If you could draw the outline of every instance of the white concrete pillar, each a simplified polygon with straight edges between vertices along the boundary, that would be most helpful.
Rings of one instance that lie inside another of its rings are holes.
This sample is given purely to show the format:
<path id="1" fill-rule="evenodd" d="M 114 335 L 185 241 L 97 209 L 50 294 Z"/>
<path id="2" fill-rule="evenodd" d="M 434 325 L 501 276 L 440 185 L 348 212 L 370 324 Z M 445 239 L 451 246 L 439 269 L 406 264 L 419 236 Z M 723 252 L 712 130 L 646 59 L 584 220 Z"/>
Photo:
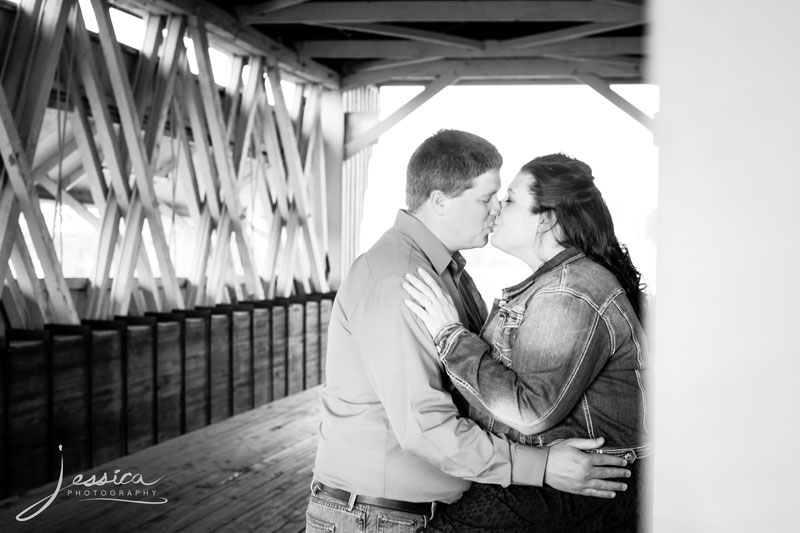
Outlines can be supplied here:
<path id="1" fill-rule="evenodd" d="M 657 298 L 654 325 L 654 378 L 656 431 L 654 529 L 658 532 L 799 531 L 800 452 L 800 209 L 800 2 L 785 0 L 750 2 L 722 0 L 658 0 L 651 5 L 653 79 L 662 89 L 655 138 L 660 150 Z"/>

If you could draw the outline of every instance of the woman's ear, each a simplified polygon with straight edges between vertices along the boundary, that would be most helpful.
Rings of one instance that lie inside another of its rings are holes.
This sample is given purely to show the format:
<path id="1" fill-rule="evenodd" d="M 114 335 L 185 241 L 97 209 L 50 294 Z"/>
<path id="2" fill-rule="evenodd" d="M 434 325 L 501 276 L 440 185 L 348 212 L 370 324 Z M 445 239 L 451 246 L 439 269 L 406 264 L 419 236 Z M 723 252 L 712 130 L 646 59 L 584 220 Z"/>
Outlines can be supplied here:
<path id="1" fill-rule="evenodd" d="M 558 223 L 555 215 L 555 211 L 551 209 L 547 209 L 540 213 L 539 217 L 539 221 L 537 229 L 537 233 L 541 234 L 545 234 L 550 231 L 555 229 Z"/>

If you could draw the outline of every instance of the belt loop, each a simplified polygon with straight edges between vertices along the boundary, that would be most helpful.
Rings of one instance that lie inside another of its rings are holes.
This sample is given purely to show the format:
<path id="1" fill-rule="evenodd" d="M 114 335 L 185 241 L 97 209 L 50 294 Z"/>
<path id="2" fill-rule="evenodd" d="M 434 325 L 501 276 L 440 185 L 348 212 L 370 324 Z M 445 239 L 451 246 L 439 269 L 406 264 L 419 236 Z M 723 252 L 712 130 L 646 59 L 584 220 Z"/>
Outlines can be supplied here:
<path id="1" fill-rule="evenodd" d="M 315 495 L 320 491 L 320 488 L 318 483 L 316 480 L 312 480 L 310 487 L 312 494 Z"/>
<path id="2" fill-rule="evenodd" d="M 437 505 L 437 502 L 435 501 L 431 503 L 430 519 L 433 520 Z"/>
<path id="3" fill-rule="evenodd" d="M 357 493 L 351 493 L 349 498 L 348 503 L 346 510 L 350 513 L 352 511 L 356 502 L 357 497 Z"/>

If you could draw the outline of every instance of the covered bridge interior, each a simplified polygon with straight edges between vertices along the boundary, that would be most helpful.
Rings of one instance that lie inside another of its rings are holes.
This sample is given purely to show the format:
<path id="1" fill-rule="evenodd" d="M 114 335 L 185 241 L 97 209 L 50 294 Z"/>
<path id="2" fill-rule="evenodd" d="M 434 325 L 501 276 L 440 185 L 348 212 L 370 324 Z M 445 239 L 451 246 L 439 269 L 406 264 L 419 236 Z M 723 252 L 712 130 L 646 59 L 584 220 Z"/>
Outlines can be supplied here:
<path id="1" fill-rule="evenodd" d="M 323 383 L 327 318 L 335 292 L 356 254 L 371 146 L 385 132 L 446 87 L 456 84 L 585 83 L 649 129 L 653 120 L 612 90 L 611 83 L 643 83 L 648 25 L 641 2 L 616 0 L 372 1 L 277 0 L 240 2 L 171 0 L 0 0 L 0 277 L 3 281 L 0 314 L 0 499 L 0 530 L 21 525 L 13 518 L 39 495 L 49 494 L 59 475 L 59 445 L 63 445 L 64 476 L 123 465 L 142 470 L 144 458 L 170 472 L 198 466 L 191 459 L 215 453 L 200 443 L 232 431 L 220 452 L 237 458 L 236 445 L 253 451 L 237 465 L 211 461 L 222 480 L 215 493 L 236 489 L 238 473 L 274 473 L 244 497 L 274 510 L 236 528 L 301 530 L 313 452 L 315 394 L 300 392 Z M 206 496 L 202 504 L 214 520 L 183 524 L 163 521 L 168 505 L 141 510 L 134 528 L 218 531 L 237 514 L 227 498 Z M 422 91 L 394 113 L 380 119 L 379 86 L 388 84 L 422 85 Z M 63 529 L 88 519 L 66 501 L 37 518 L 47 525 L 48 515 Z M 91 516 L 99 527 L 124 531 L 121 510 L 100 505 Z M 286 459 L 272 464 L 235 434 L 259 434 L 262 449 Z M 300 446 L 280 446 L 275 427 L 293 427 Z M 63 215 L 67 210 L 84 225 L 79 237 L 68 238 Z M 196 476 L 182 490 L 189 494 L 206 480 Z M 183 504 L 183 511 L 202 505 L 188 497 Z M 133 42 L 123 42 L 122 34 L 135 27 Z"/>

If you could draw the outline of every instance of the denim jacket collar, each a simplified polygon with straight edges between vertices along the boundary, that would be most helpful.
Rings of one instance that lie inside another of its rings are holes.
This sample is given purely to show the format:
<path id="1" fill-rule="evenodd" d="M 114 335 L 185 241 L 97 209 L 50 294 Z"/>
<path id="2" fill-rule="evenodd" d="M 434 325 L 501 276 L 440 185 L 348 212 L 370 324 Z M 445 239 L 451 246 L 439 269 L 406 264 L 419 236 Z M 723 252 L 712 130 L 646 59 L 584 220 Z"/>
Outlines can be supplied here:
<path id="1" fill-rule="evenodd" d="M 452 256 L 438 238 L 418 219 L 414 215 L 403 209 L 399 209 L 393 228 L 413 239 L 430 261 L 437 274 L 440 276 L 454 259 L 458 263 L 460 258 L 462 262 L 461 270 L 465 261 L 459 252 L 455 252 Z"/>
<path id="2" fill-rule="evenodd" d="M 503 289 L 502 294 L 502 298 L 507 301 L 521 293 L 532 285 L 542 276 L 558 267 L 567 261 L 577 256 L 583 254 L 577 248 L 569 247 L 558 254 L 543 264 L 530 276 L 521 282 L 513 286 Z"/>

